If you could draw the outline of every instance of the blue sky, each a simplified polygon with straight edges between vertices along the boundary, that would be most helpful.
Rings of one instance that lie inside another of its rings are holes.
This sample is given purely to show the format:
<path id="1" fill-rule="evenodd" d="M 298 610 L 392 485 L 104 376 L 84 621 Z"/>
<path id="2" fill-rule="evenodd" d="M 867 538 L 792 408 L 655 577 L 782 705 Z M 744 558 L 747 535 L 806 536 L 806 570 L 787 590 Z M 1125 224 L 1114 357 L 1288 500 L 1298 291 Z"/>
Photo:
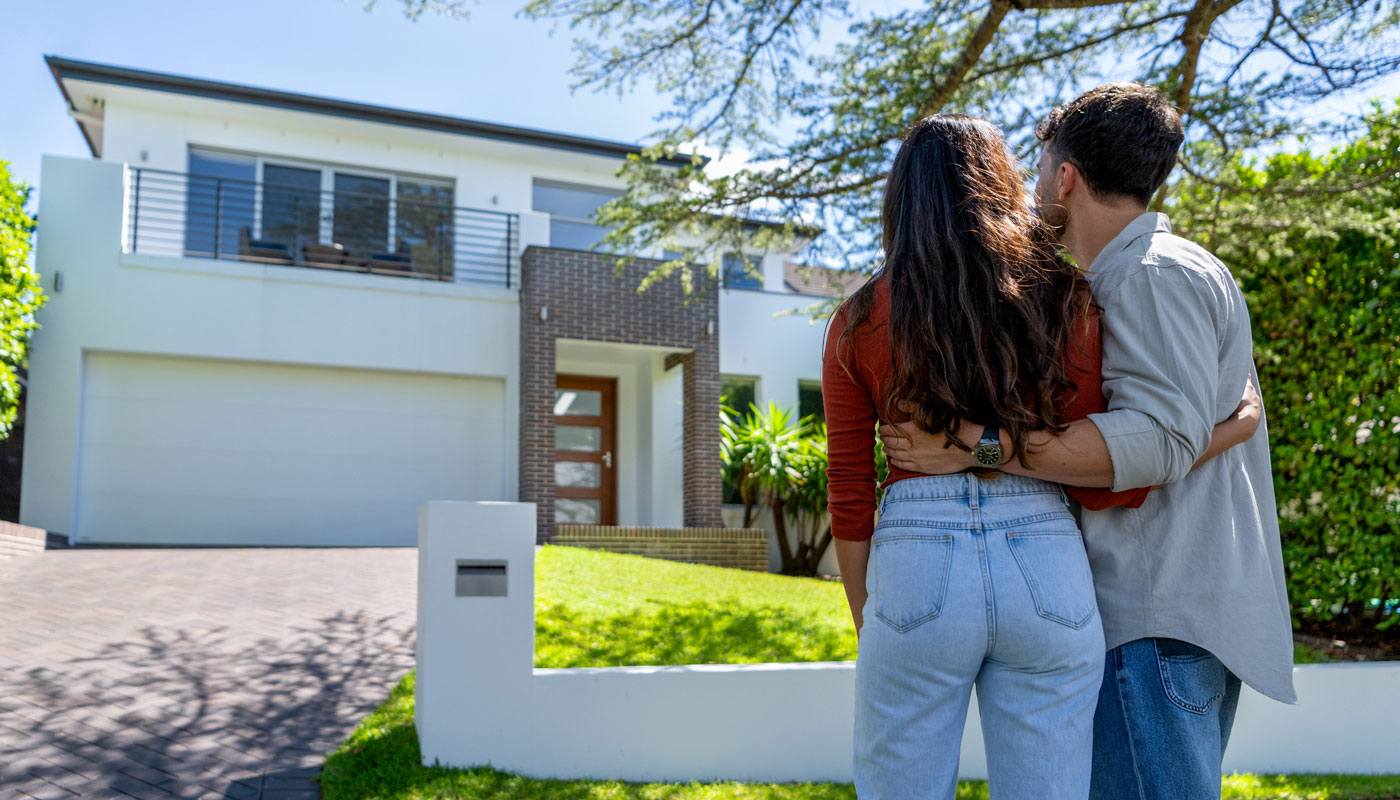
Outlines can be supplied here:
<path id="1" fill-rule="evenodd" d="M 514 18 L 514 10 L 524 3 L 489 0 L 473 7 L 467 21 L 425 14 L 417 23 L 405 19 L 396 0 L 382 0 L 371 14 L 357 0 L 240 0 L 236 3 L 199 0 L 52 0 L 3 3 L 5 48 L 0 49 L 0 68 L 6 76 L 4 113 L 0 120 L 0 155 L 20 178 L 37 185 L 41 154 L 84 156 L 89 154 L 42 59 L 47 54 L 328 96 L 625 141 L 637 140 L 656 127 L 652 119 L 664 102 L 642 88 L 624 99 L 582 91 L 571 96 L 567 71 L 573 61 L 570 32 L 563 26 L 551 37 L 551 24 Z"/>
<path id="2" fill-rule="evenodd" d="M 0 118 L 0 154 L 19 178 L 38 186 L 40 157 L 47 153 L 83 157 L 88 152 L 41 57 L 47 54 L 322 95 L 622 141 L 638 141 L 655 128 L 654 117 L 667 103 L 642 84 L 628 96 L 569 90 L 572 34 L 567 27 L 515 18 L 524 0 L 487 0 L 471 7 L 467 21 L 427 15 L 415 23 L 403 17 L 398 0 L 380 0 L 375 11 L 366 13 L 362 0 L 241 0 L 235 3 L 197 0 L 0 0 L 5 29 L 0 68 L 6 77 L 3 114 Z M 1393 77 L 1366 94 L 1393 97 L 1400 93 L 1400 76 Z M 1331 100 L 1328 111 L 1359 109 L 1364 96 Z M 903 5 L 903 0 L 865 0 L 851 5 L 868 9 Z"/>

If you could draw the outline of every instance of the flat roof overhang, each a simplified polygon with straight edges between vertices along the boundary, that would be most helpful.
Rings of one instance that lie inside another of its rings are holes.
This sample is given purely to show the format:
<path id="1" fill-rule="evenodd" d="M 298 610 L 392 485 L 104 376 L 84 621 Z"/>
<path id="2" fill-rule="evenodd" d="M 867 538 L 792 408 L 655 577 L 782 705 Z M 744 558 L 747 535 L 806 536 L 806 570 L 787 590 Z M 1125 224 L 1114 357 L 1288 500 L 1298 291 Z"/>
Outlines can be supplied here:
<path id="1" fill-rule="evenodd" d="M 99 150 L 84 118 L 89 113 L 76 107 L 64 81 L 69 79 L 195 96 L 424 129 L 567 151 L 622 158 L 643 152 L 640 145 L 585 137 L 376 105 L 137 69 L 46 55 L 45 59 L 92 153 L 99 156 Z M 691 164 L 691 155 L 678 153 L 659 162 L 677 166 Z M 708 163 L 709 158 L 700 156 L 700 164 Z"/>

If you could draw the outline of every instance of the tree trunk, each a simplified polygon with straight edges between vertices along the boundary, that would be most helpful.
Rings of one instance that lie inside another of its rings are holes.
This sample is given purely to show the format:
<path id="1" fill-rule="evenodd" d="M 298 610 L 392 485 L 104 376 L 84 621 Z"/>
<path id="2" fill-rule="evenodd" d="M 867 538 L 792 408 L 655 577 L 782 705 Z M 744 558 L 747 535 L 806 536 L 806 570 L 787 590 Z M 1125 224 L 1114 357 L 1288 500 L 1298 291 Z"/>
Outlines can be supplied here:
<path id="1" fill-rule="evenodd" d="M 784 505 L 781 500 L 775 500 L 772 507 L 775 529 L 779 545 L 781 560 L 781 574 L 792 574 L 793 566 L 793 552 L 787 535 Z"/>
<path id="2" fill-rule="evenodd" d="M 819 538 L 820 540 L 815 549 L 815 555 L 812 566 L 813 572 L 815 574 L 821 561 L 833 538 L 831 531 L 831 527 L 828 525 L 825 531 Z"/>
<path id="3" fill-rule="evenodd" d="M 820 524 L 820 517 L 815 517 L 811 532 L 811 540 L 804 539 L 800 544 L 796 558 L 796 574 L 805 576 L 814 577 L 820 574 L 819 569 L 821 561 L 832 539 L 830 526 L 822 533 L 818 534 L 817 529 Z"/>

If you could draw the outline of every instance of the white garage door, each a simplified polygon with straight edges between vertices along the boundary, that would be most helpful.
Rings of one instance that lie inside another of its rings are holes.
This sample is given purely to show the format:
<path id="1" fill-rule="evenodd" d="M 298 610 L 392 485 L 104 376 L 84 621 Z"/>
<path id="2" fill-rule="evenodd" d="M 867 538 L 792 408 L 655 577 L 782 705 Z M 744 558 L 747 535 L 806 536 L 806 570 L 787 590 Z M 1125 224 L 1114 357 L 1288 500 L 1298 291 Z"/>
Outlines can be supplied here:
<path id="1" fill-rule="evenodd" d="M 503 500 L 504 384 L 499 380 L 254 363 L 90 353 L 85 360 L 79 471 L 78 531 L 82 541 L 262 545 L 415 545 L 418 505 L 429 499 Z"/>

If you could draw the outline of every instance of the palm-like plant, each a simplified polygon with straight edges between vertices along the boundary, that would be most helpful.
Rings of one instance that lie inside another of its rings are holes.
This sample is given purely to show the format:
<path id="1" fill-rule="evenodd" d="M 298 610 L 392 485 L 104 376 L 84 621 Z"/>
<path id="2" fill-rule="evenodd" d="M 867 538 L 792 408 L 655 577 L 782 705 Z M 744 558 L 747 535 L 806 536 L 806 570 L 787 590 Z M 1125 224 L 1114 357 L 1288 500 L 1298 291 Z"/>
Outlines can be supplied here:
<path id="1" fill-rule="evenodd" d="M 730 409 L 721 407 L 721 444 L 724 479 L 737 488 L 745 506 L 744 526 L 750 526 L 758 511 L 765 507 L 772 510 L 784 574 L 815 574 L 815 561 L 808 566 L 805 559 L 797 559 L 787 527 L 789 513 L 800 517 L 811 508 L 818 492 L 821 508 L 825 508 L 825 437 L 822 429 L 819 446 L 813 444 L 813 436 L 820 428 L 811 417 L 797 419 L 795 413 L 771 402 L 765 412 L 751 405 L 749 414 L 741 419 Z M 812 549 L 810 542 L 799 542 L 798 553 L 806 553 Z"/>

